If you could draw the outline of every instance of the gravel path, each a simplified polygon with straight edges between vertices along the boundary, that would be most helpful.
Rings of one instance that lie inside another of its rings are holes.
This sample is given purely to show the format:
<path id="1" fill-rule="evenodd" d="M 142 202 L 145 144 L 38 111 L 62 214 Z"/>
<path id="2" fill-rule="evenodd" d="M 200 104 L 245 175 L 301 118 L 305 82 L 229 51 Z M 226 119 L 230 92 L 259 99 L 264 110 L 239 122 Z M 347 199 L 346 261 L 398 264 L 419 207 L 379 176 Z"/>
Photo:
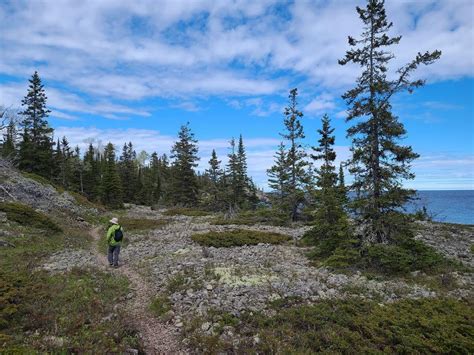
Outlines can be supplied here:
<path id="1" fill-rule="evenodd" d="M 139 333 L 142 341 L 143 348 L 147 354 L 183 354 L 186 352 L 180 348 L 178 337 L 174 327 L 161 323 L 149 313 L 148 306 L 154 294 L 152 290 L 145 279 L 128 265 L 121 265 L 116 271 L 128 278 L 130 282 L 132 291 L 134 295 L 128 303 L 127 308 L 129 316 Z M 108 262 L 106 256 L 102 254 L 95 248 L 93 252 L 97 258 L 101 266 L 108 268 Z M 101 239 L 100 226 L 91 231 L 91 234 L 95 240 Z"/>

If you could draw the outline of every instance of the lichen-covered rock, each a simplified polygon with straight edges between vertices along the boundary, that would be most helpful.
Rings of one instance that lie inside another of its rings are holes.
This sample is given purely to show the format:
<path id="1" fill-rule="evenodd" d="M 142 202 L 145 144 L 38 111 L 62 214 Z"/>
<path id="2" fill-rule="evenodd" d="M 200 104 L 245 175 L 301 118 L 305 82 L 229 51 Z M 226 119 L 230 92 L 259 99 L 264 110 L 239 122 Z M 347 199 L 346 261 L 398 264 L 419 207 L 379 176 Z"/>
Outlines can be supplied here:
<path id="1" fill-rule="evenodd" d="M 334 273 L 327 269 L 312 266 L 305 255 L 308 249 L 294 246 L 291 242 L 284 245 L 276 245 L 262 244 L 250 246 L 223 248 L 210 247 L 205 250 L 191 239 L 192 234 L 241 229 L 276 232 L 298 238 L 304 233 L 305 228 L 296 229 L 270 226 L 212 225 L 208 217 L 173 216 L 171 223 L 142 235 L 129 235 L 130 242 L 121 255 L 124 262 L 132 264 L 141 269 L 153 285 L 157 293 L 168 293 L 176 315 L 180 315 L 180 322 L 191 315 L 205 315 L 211 308 L 237 315 L 245 311 L 255 311 L 272 312 L 268 304 L 282 298 L 296 298 L 304 302 L 315 302 L 320 299 L 341 298 L 356 295 L 361 297 L 378 299 L 384 302 L 391 302 L 401 298 L 436 297 L 436 292 L 424 286 L 398 281 L 386 281 L 370 280 L 360 274 L 348 275 Z M 131 206 L 130 212 L 140 218 L 140 208 Z M 147 218 L 152 218 L 153 213 L 161 215 L 159 211 L 145 210 Z"/>
<path id="2" fill-rule="evenodd" d="M 42 265 L 41 269 L 52 272 L 63 272 L 72 270 L 74 268 L 79 268 L 98 267 L 98 261 L 95 255 L 91 251 L 85 250 L 66 250 L 64 251 L 58 252 L 51 255 L 48 259 L 45 264 Z"/>
<path id="3" fill-rule="evenodd" d="M 474 244 L 474 226 L 462 225 L 457 226 L 455 225 L 430 222 L 418 222 L 419 230 L 414 239 L 420 240 L 437 250 L 448 258 L 455 259 L 470 267 L 474 267 L 474 253 L 471 252 L 471 248 Z"/>
<path id="4" fill-rule="evenodd" d="M 0 202 L 11 202 L 13 201 L 22 203 L 46 213 L 62 213 L 67 215 L 98 214 L 97 209 L 83 206 L 77 203 L 74 197 L 67 192 L 60 193 L 51 185 L 42 183 L 26 177 L 17 170 L 13 168 L 5 161 L 0 158 Z"/>

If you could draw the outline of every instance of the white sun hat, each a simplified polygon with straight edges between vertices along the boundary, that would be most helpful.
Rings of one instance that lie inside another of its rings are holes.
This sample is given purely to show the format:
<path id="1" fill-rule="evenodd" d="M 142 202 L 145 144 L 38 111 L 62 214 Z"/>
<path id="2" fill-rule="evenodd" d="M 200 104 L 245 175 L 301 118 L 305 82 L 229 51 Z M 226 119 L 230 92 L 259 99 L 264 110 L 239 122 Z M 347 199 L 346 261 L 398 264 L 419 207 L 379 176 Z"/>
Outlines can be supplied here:
<path id="1" fill-rule="evenodd" d="M 118 224 L 118 218 L 114 217 L 109 221 L 109 222 L 113 224 Z"/>

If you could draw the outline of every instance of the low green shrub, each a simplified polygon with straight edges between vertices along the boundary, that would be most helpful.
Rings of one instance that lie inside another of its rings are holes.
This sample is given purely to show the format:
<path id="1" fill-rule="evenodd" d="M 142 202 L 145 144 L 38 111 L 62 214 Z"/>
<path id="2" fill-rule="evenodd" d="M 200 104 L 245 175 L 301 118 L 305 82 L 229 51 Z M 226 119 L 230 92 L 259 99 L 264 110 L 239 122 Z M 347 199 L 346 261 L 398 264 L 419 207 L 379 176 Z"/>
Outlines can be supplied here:
<path id="1" fill-rule="evenodd" d="M 168 221 L 164 219 L 152 219 L 136 218 L 122 217 L 119 221 L 121 226 L 123 227 L 125 231 L 139 231 L 159 228 L 168 223 Z"/>
<path id="2" fill-rule="evenodd" d="M 442 299 L 403 300 L 390 304 L 380 305 L 375 302 L 356 300 L 342 301 L 327 301 L 311 306 L 302 306 L 281 310 L 274 318 L 256 317 L 252 324 L 262 340 L 255 350 L 264 353 L 282 352 L 303 353 L 323 352 L 346 353 L 367 353 L 380 352 L 403 353 L 472 353 L 474 349 L 474 329 L 473 304 L 454 300 Z"/>
<path id="3" fill-rule="evenodd" d="M 255 210 L 243 211 L 238 214 L 232 218 L 227 218 L 221 217 L 214 219 L 211 223 L 215 225 L 227 225 L 231 224 L 240 225 L 252 225 L 259 224 L 280 226 L 284 226 L 290 224 L 289 216 L 281 213 L 280 211 L 268 208 L 262 208 Z"/>
<path id="4" fill-rule="evenodd" d="M 411 238 L 406 238 L 397 244 L 389 245 L 385 245 L 381 244 L 368 246 L 364 261 L 367 267 L 376 269 L 384 273 L 391 274 L 403 274 L 411 271 L 420 270 L 425 272 L 434 271 L 447 264 L 448 262 L 444 257 L 435 250 L 422 242 Z"/>
<path id="5" fill-rule="evenodd" d="M 195 209 L 189 208 L 171 208 L 162 213 L 164 214 L 162 215 L 169 216 L 182 215 L 194 217 L 205 216 L 209 216 L 210 212 L 202 210 Z"/>
<path id="6" fill-rule="evenodd" d="M 241 339 L 238 345 L 232 344 L 232 339 L 219 338 L 218 334 L 207 335 L 201 331 L 200 326 L 204 320 L 196 322 L 185 330 L 193 348 L 210 353 L 228 352 L 233 353 L 292 354 L 333 353 L 406 353 L 451 353 L 468 354 L 474 351 L 474 310 L 472 301 L 462 301 L 451 299 L 435 299 L 403 300 L 386 304 L 356 298 L 343 300 L 324 300 L 312 305 L 296 305 L 292 302 L 279 302 L 278 312 L 272 317 L 257 313 L 243 313 L 239 322 L 234 323 L 235 332 Z"/>
<path id="7" fill-rule="evenodd" d="M 36 211 L 32 208 L 26 205 L 20 203 L 14 202 L 2 202 L 0 205 L 0 210 L 6 213 L 8 219 L 15 222 L 25 226 L 32 227 L 53 232 L 60 232 L 62 229 L 53 221 L 46 215 L 40 212 Z"/>
<path id="8" fill-rule="evenodd" d="M 280 244 L 292 239 L 288 236 L 277 233 L 266 232 L 245 230 L 234 230 L 236 231 L 216 232 L 210 232 L 203 234 L 196 234 L 192 236 L 192 240 L 204 246 L 223 247 L 227 247 L 249 245 L 255 245 L 260 243 L 275 244 Z"/>
<path id="9" fill-rule="evenodd" d="M 432 216 L 429 214 L 427 209 L 426 206 L 422 206 L 422 208 L 418 209 L 413 213 L 408 216 L 411 216 L 414 220 L 419 221 L 432 221 Z"/>
<path id="10" fill-rule="evenodd" d="M 102 212 L 106 211 L 106 207 L 98 203 L 90 201 L 87 197 L 77 192 L 72 191 L 68 191 L 68 192 L 75 200 L 78 204 L 88 208 L 93 208 L 97 209 Z"/>
<path id="11" fill-rule="evenodd" d="M 93 274 L 79 270 L 74 270 L 66 275 L 57 275 L 51 276 L 43 272 L 39 272 L 32 274 L 0 272 L 0 282 L 2 286 L 2 297 L 0 311 L 0 335 L 3 339 L 3 348 L 7 353 L 16 349 L 23 349 L 27 353 L 35 353 L 37 349 L 42 352 L 61 353 L 71 352 L 84 353 L 100 351 L 101 353 L 122 352 L 128 347 L 139 345 L 134 331 L 119 319 L 103 319 L 112 312 L 114 305 L 120 302 L 119 298 L 126 296 L 128 285 L 127 279 L 104 273 L 97 270 Z M 52 336 L 59 341 L 53 342 L 47 340 Z M 17 334 L 27 334 L 24 339 Z"/>
<path id="12" fill-rule="evenodd" d="M 167 312 L 171 310 L 171 303 L 168 297 L 166 297 L 161 295 L 156 297 L 152 300 L 152 301 L 150 305 L 150 309 L 155 316 L 160 317 L 166 314 Z"/>

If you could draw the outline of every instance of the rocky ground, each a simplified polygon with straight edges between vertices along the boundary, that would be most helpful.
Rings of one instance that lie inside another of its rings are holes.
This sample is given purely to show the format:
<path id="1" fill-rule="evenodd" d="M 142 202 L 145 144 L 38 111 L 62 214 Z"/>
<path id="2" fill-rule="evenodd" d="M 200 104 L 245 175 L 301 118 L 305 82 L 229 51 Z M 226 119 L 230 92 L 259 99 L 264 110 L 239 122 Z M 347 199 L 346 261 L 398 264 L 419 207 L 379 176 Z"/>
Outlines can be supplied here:
<path id="1" fill-rule="evenodd" d="M 193 317 L 206 315 L 210 310 L 239 316 L 243 311 L 261 311 L 270 315 L 275 311 L 268 303 L 283 298 L 296 297 L 302 302 L 310 303 L 329 298 L 342 298 L 355 295 L 384 302 L 390 302 L 403 298 L 439 297 L 442 291 L 430 288 L 426 282 L 417 283 L 419 273 L 413 273 L 413 279 L 370 279 L 359 273 L 345 275 L 325 269 L 312 266 L 305 256 L 307 249 L 295 246 L 291 242 L 285 245 L 260 244 L 255 246 L 224 248 L 205 248 L 192 241 L 191 236 L 196 233 L 242 229 L 276 232 L 289 235 L 295 240 L 303 234 L 307 227 L 297 229 L 269 226 L 211 225 L 212 217 L 190 217 L 184 216 L 164 217 L 161 211 L 154 211 L 147 207 L 131 206 L 127 212 L 127 217 L 155 219 L 168 218 L 169 223 L 157 229 L 139 233 L 126 233 L 129 243 L 123 249 L 121 256 L 123 263 L 129 265 L 145 278 L 156 296 L 168 297 L 172 308 L 162 315 L 162 320 L 180 329 Z M 422 224 L 417 238 L 424 240 L 447 256 L 472 266 L 473 259 L 470 247 L 474 242 L 472 228 L 463 228 L 459 239 L 453 230 L 449 236 L 446 230 L 432 224 Z M 457 286 L 443 294 L 459 298 L 473 297 L 474 281 L 472 273 L 455 272 L 447 275 Z M 45 267 L 51 270 L 68 270 L 73 264 L 87 266 L 92 259 L 86 251 L 71 257 L 61 254 L 53 255 Z M 202 323 L 202 330 L 208 332 L 212 331 L 212 324 Z"/>
<path id="2" fill-rule="evenodd" d="M 415 238 L 422 241 L 432 247 L 436 249 L 444 255 L 449 258 L 461 261 L 464 264 L 474 267 L 474 254 L 470 249 L 474 242 L 474 226 L 467 226 L 452 224 L 429 222 L 418 222 L 419 230 Z"/>
<path id="3" fill-rule="evenodd" d="M 19 202 L 47 213 L 59 214 L 69 217 L 73 216 L 77 217 L 90 214 L 95 215 L 99 212 L 96 208 L 79 204 L 77 200 L 68 192 L 59 192 L 54 186 L 42 181 L 37 181 L 26 176 L 16 169 L 12 169 L 9 163 L 4 160 L 0 159 L 0 201 L 15 202 Z"/>
<path id="4" fill-rule="evenodd" d="M 424 298 L 450 296 L 459 299 L 474 299 L 474 275 L 469 269 L 432 276 L 415 271 L 407 278 L 385 278 L 361 274 L 360 272 L 343 274 L 312 265 L 306 256 L 308 249 L 300 247 L 291 241 L 282 245 L 261 244 L 253 246 L 224 248 L 202 247 L 191 239 L 193 234 L 215 231 L 220 232 L 241 229 L 281 233 L 290 236 L 295 243 L 309 227 L 288 228 L 263 225 L 212 225 L 213 217 L 164 216 L 165 210 L 153 210 L 148 207 L 129 205 L 122 217 L 164 220 L 169 222 L 155 229 L 138 232 L 125 231 L 127 243 L 122 249 L 121 258 L 124 268 L 109 272 L 117 272 L 128 278 L 133 288 L 125 301 L 141 321 L 138 327 L 145 344 L 153 349 L 162 349 L 172 343 L 174 348 L 186 352 L 188 339 L 184 338 L 179 345 L 175 336 L 193 320 L 200 319 L 199 328 L 205 334 L 213 334 L 216 325 L 207 315 L 214 314 L 239 316 L 245 312 L 261 312 L 266 315 L 273 315 L 277 308 L 270 306 L 281 299 L 296 299 L 300 303 L 315 303 L 321 300 L 345 298 L 354 296 L 374 300 L 383 304 L 407 298 Z M 57 217 L 64 216 L 81 225 L 86 233 L 94 231 L 93 236 L 100 239 L 100 232 L 85 222 L 82 216 L 99 215 L 98 210 L 78 203 L 75 197 L 52 186 L 26 177 L 0 160 L 0 201 L 17 201 Z M 440 253 L 469 267 L 474 267 L 474 227 L 426 222 L 419 222 L 416 238 L 437 249 Z M 104 255 L 98 252 L 98 244 L 94 240 L 89 248 L 61 251 L 48 256 L 41 268 L 53 273 L 67 272 L 75 268 L 104 268 Z M 9 223 L 4 213 L 0 213 L 0 246 L 10 248 L 12 239 L 7 228 L 1 228 Z M 158 299 L 165 303 L 160 314 L 152 314 L 150 304 Z M 154 341 L 157 330 L 166 336 L 160 345 Z M 232 338 L 233 331 L 230 325 L 222 335 Z"/>

